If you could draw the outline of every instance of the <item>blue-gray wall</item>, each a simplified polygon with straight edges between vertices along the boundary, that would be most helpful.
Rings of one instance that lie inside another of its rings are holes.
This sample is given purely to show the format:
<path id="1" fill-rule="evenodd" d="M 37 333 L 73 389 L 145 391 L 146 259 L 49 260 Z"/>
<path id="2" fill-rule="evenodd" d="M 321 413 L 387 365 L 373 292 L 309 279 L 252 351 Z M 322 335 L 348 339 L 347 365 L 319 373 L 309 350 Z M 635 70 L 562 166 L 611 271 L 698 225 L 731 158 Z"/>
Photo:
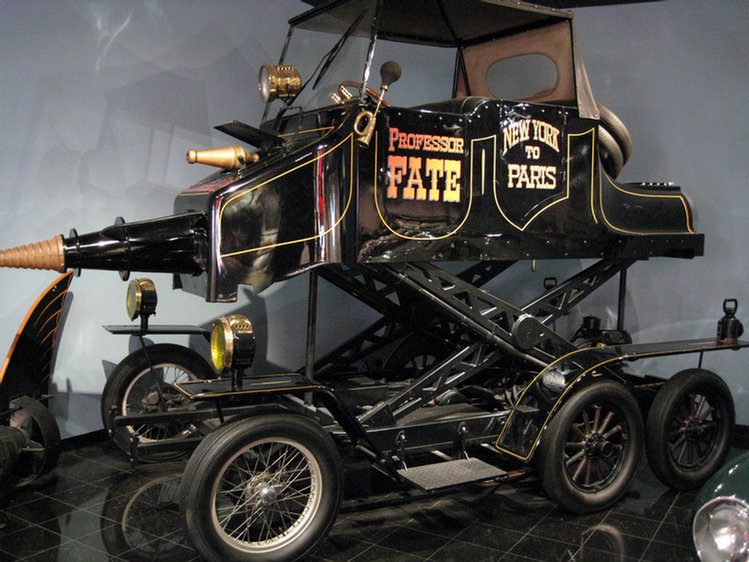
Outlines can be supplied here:
<path id="1" fill-rule="evenodd" d="M 211 130 L 212 125 L 232 119 L 256 124 L 263 110 L 255 90 L 259 65 L 277 60 L 289 17 L 308 7 L 298 0 L 197 1 L 193 0 L 96 1 L 92 0 L 0 1 L 0 248 L 47 239 L 74 227 L 80 232 L 99 230 L 120 215 L 133 221 L 170 214 L 174 195 L 208 172 L 184 163 L 186 149 L 225 145 L 228 138 Z M 638 341 L 712 336 L 725 296 L 740 299 L 740 314 L 749 310 L 747 247 L 745 241 L 748 111 L 746 107 L 749 7 L 743 0 L 725 1 L 672 0 L 663 2 L 576 10 L 577 34 L 595 96 L 623 119 L 634 137 L 634 155 L 620 177 L 626 181 L 672 181 L 682 186 L 695 203 L 698 229 L 706 234 L 706 257 L 691 261 L 657 259 L 631 268 L 628 298 L 628 327 Z M 125 322 L 124 285 L 114 273 L 89 271 L 74 280 L 55 369 L 53 409 L 66 437 L 99 429 L 99 398 L 107 373 L 133 346 L 127 337 L 108 335 L 100 325 Z M 161 297 L 155 321 L 206 324 L 220 314 L 240 308 L 249 312 L 260 336 L 260 369 L 296 368 L 303 363 L 306 292 L 306 276 L 273 286 L 251 301 L 244 293 L 236 305 L 207 304 L 197 297 L 170 290 L 170 276 L 153 275 Z M 8 349 L 28 307 L 57 274 L 46 272 L 1 270 L 0 353 Z M 340 292 L 323 286 L 318 344 L 324 351 L 373 316 Z M 707 355 L 704 364 L 725 376 L 736 396 L 739 422 L 749 424 L 749 397 L 744 370 L 749 351 Z M 507 279 L 529 278 L 530 294 L 539 293 L 546 274 L 562 277 L 579 269 L 582 263 L 539 263 L 535 274 L 527 263 L 508 271 Z M 616 287 L 613 283 L 587 303 L 582 313 L 596 313 L 610 324 L 614 319 Z M 645 371 L 668 374 L 696 362 L 692 359 L 636 363 Z M 574 327 L 581 315 L 577 311 L 568 321 Z M 522 289 L 509 296 L 524 300 Z"/>

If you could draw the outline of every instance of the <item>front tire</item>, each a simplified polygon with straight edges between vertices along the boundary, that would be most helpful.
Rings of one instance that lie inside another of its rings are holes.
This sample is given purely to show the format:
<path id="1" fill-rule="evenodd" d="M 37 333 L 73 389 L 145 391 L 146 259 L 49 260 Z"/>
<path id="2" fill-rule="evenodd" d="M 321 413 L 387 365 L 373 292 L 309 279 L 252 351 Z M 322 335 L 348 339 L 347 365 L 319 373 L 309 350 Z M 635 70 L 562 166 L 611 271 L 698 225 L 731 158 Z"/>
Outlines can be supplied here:
<path id="1" fill-rule="evenodd" d="M 306 557 L 321 543 L 335 521 L 342 497 L 342 470 L 339 452 L 330 436 L 315 423 L 301 416 L 292 414 L 273 414 L 252 417 L 231 423 L 215 431 L 202 441 L 188 462 L 181 485 L 181 496 L 189 535 L 195 548 L 209 561 L 292 562 Z"/>
<path id="2" fill-rule="evenodd" d="M 676 374 L 667 381 L 657 393 L 649 412 L 647 422 L 646 452 L 653 473 L 665 484 L 679 490 L 697 489 L 722 465 L 731 445 L 735 420 L 735 411 L 731 393 L 724 381 L 716 374 L 703 369 L 687 369 Z"/>
<path id="3" fill-rule="evenodd" d="M 633 395 L 620 384 L 607 379 L 593 383 L 577 391 L 563 404 L 546 429 L 536 459 L 543 488 L 550 498 L 569 511 L 582 514 L 604 509 L 616 502 L 626 491 L 635 473 L 641 454 L 643 435 L 642 420 L 638 405 Z"/>

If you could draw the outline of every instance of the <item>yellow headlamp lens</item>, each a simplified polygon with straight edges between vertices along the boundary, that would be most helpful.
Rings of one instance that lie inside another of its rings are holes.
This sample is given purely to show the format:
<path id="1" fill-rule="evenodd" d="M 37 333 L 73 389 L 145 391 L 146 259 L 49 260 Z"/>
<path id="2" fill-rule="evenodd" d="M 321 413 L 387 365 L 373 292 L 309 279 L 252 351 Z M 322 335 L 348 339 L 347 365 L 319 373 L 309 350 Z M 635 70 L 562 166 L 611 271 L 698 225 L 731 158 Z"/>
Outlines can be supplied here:
<path id="1" fill-rule="evenodd" d="M 211 359 L 215 368 L 218 372 L 223 372 L 227 370 L 231 367 L 232 355 L 232 347 L 233 339 L 230 327 L 226 317 L 221 317 L 214 322 L 211 333 L 210 342 Z"/>

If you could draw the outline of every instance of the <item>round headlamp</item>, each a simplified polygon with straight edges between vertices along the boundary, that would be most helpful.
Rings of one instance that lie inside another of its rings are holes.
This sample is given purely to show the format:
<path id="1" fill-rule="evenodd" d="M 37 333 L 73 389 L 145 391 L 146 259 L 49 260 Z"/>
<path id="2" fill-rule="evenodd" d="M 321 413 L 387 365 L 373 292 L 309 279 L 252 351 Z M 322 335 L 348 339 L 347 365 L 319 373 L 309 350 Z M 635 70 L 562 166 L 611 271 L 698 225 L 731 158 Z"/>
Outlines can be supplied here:
<path id="1" fill-rule="evenodd" d="M 252 324 L 245 316 L 237 314 L 221 317 L 214 321 L 210 338 L 211 357 L 215 368 L 218 372 L 227 372 L 233 369 L 243 369 L 252 365 L 255 352 L 255 339 Z"/>
<path id="2" fill-rule="evenodd" d="M 733 561 L 746 560 L 749 553 L 749 506 L 743 501 L 733 497 L 718 497 L 703 505 L 697 513 L 693 522 L 693 537 L 696 549 L 700 558 L 704 562 Z"/>
<path id="3" fill-rule="evenodd" d="M 126 308 L 129 318 L 133 320 L 140 316 L 147 317 L 155 313 L 157 302 L 157 293 L 155 287 L 151 279 L 133 279 L 128 285 L 126 295 Z"/>
<path id="4" fill-rule="evenodd" d="M 287 65 L 272 66 L 267 64 L 260 68 L 258 80 L 258 88 L 262 101 L 267 103 L 278 98 L 287 98 L 296 96 L 301 89 L 301 77 L 298 71 L 293 66 Z"/>

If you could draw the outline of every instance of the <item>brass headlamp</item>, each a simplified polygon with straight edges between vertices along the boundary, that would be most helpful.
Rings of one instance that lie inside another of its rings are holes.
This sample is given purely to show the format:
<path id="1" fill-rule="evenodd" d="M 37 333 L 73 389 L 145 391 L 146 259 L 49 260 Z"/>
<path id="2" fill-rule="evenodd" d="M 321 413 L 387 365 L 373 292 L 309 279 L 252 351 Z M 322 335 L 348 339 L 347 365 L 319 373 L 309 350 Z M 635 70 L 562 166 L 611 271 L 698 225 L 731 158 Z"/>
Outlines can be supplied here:
<path id="1" fill-rule="evenodd" d="M 149 279 L 144 278 L 142 279 L 133 279 L 128 285 L 126 295 L 126 308 L 129 319 L 134 320 L 138 317 L 147 317 L 154 314 L 156 310 L 157 300 L 157 293 L 154 283 Z"/>
<path id="2" fill-rule="evenodd" d="M 221 317 L 214 321 L 210 338 L 211 359 L 216 370 L 222 374 L 233 370 L 239 370 L 250 367 L 254 360 L 256 344 L 252 324 L 246 317 L 240 314 L 234 314 Z"/>
<path id="3" fill-rule="evenodd" d="M 273 66 L 266 64 L 260 68 L 258 82 L 258 87 L 261 99 L 265 102 L 270 102 L 278 98 L 287 98 L 296 96 L 301 89 L 301 77 L 298 71 L 292 65 L 281 65 Z"/>

